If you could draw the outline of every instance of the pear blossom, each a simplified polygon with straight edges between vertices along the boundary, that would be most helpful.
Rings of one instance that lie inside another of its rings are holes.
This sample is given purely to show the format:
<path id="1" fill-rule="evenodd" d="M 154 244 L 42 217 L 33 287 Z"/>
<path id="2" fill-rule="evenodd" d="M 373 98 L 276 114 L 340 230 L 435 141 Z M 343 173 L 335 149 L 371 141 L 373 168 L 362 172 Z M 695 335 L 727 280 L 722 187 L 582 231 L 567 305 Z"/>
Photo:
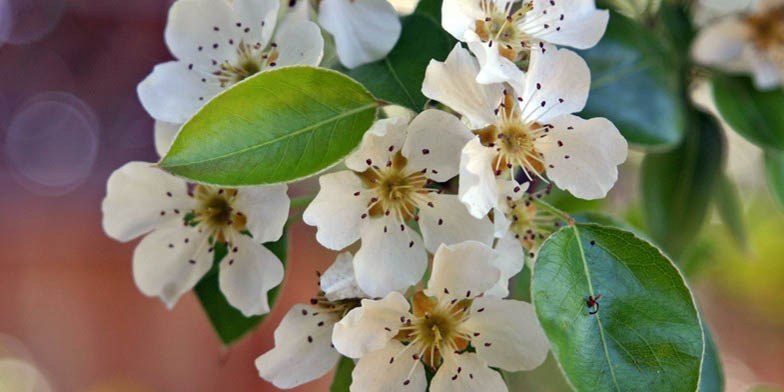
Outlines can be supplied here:
<path id="1" fill-rule="evenodd" d="M 426 110 L 417 116 L 408 124 L 401 118 L 380 119 L 366 132 L 358 149 L 344 160 L 349 169 L 320 176 L 320 192 L 304 212 L 303 222 L 318 228 L 316 238 L 325 248 L 340 250 L 360 239 L 363 243 L 354 258 L 354 267 L 359 287 L 370 296 L 381 297 L 394 290 L 402 290 L 420 281 L 428 263 L 427 251 L 434 252 L 442 243 L 451 244 L 471 239 L 490 244 L 493 237 L 493 227 L 489 219 L 472 217 L 455 195 L 444 194 L 437 188 L 430 186 L 431 182 L 445 182 L 457 175 L 460 151 L 472 135 L 455 116 L 436 110 Z M 418 223 L 421 235 L 410 226 L 414 222 Z"/>
<path id="2" fill-rule="evenodd" d="M 401 32 L 401 24 L 398 16 L 393 6 L 386 0 L 323 0 L 318 3 L 318 23 L 334 37 L 338 58 L 345 67 L 352 68 L 384 58 L 392 49 L 397 42 Z"/>
<path id="3" fill-rule="evenodd" d="M 570 114 L 582 110 L 587 100 L 590 84 L 590 72 L 585 62 L 574 52 L 544 44 L 542 51 L 531 52 L 531 65 L 524 79 L 516 84 L 516 97 L 501 84 L 480 84 L 476 82 L 479 66 L 476 59 L 458 44 L 443 63 L 432 59 L 427 69 L 422 91 L 425 96 L 441 102 L 461 114 L 476 136 L 461 151 L 459 197 L 475 218 L 485 216 L 491 209 L 499 206 L 498 179 L 514 179 L 515 170 L 520 170 L 529 180 L 546 176 L 558 186 L 583 199 L 595 199 L 604 197 L 617 179 L 617 166 L 625 161 L 627 154 L 627 143 L 613 124 L 603 117 L 586 120 Z"/>
<path id="4" fill-rule="evenodd" d="M 178 0 L 171 7 L 165 33 L 166 44 L 177 60 L 156 65 L 152 73 L 138 85 L 139 98 L 147 112 L 157 120 L 178 124 L 184 123 L 208 100 L 227 88 L 259 72 L 287 65 L 319 65 L 323 54 L 323 39 L 316 23 L 299 19 L 285 19 L 275 32 L 278 15 L 279 1 L 273 0 Z"/>
<path id="5" fill-rule="evenodd" d="M 229 303 L 247 316 L 269 313 L 267 292 L 282 282 L 284 272 L 282 264 L 275 254 L 260 244 L 280 239 L 288 216 L 289 202 L 286 185 L 235 189 L 225 189 L 197 184 L 191 193 L 186 182 L 144 162 L 129 162 L 114 172 L 107 182 L 107 194 L 102 204 L 104 231 L 114 239 L 124 242 L 145 235 L 134 251 L 133 260 L 133 273 L 136 284 L 145 295 L 158 297 L 171 309 L 181 296 L 192 289 L 212 267 L 215 247 L 218 242 L 226 244 L 229 252 L 219 265 L 219 286 Z M 253 236 L 244 235 L 245 230 Z"/>
<path id="6" fill-rule="evenodd" d="M 501 299 L 487 293 L 499 280 L 501 273 L 491 261 L 498 256 L 493 249 L 473 240 L 453 245 L 441 245 L 434 256 L 432 276 L 426 289 L 415 293 L 410 303 L 401 293 L 393 292 L 379 300 L 363 299 L 360 307 L 353 309 L 334 326 L 332 341 L 336 349 L 342 354 L 359 360 L 352 374 L 351 392 L 404 391 L 426 391 L 425 365 L 436 371 L 429 388 L 432 392 L 463 391 L 508 391 L 500 373 L 490 368 L 495 367 L 510 371 L 532 370 L 543 363 L 549 350 L 549 343 L 537 321 L 532 305 L 521 301 Z"/>
<path id="7" fill-rule="evenodd" d="M 334 368 L 341 355 L 333 347 L 331 341 L 334 325 L 351 310 L 359 306 L 361 298 L 367 297 L 359 288 L 354 277 L 351 253 L 346 252 L 339 255 L 334 262 L 320 277 L 319 283 L 321 291 L 319 296 L 311 300 L 310 305 L 298 304 L 291 308 L 274 332 L 275 347 L 257 358 L 255 364 L 261 377 L 282 389 L 289 389 L 322 377 Z"/>
<path id="8" fill-rule="evenodd" d="M 768 90 L 781 86 L 784 81 L 784 0 L 758 0 L 750 13 L 731 15 L 701 30 L 695 40 L 692 49 L 692 55 L 697 62 L 732 72 L 751 72 L 757 89 Z"/>
<path id="9" fill-rule="evenodd" d="M 518 68 L 516 62 L 529 59 L 532 52 L 543 50 L 546 43 L 586 49 L 596 45 L 604 34 L 609 18 L 609 11 L 597 9 L 593 0 L 525 0 L 521 1 L 497 0 L 444 0 L 442 7 L 442 27 L 460 41 L 467 42 L 471 50 L 479 60 L 481 69 L 475 78 L 479 83 L 513 82 L 522 79 L 523 71 Z"/>

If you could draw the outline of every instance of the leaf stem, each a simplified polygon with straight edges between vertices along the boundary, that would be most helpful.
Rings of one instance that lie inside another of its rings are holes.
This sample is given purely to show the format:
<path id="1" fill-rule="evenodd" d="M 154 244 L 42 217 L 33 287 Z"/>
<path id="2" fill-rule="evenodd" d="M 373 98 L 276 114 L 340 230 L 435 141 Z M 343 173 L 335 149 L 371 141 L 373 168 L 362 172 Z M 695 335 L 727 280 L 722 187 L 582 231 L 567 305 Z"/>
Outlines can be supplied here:
<path id="1" fill-rule="evenodd" d="M 570 226 L 575 226 L 576 224 L 575 220 L 570 216 L 564 212 L 541 199 L 537 198 L 531 198 L 532 202 L 560 218 Z"/>
<path id="2" fill-rule="evenodd" d="M 309 196 L 304 196 L 296 198 L 292 198 L 290 202 L 290 208 L 291 210 L 298 209 L 303 209 L 305 208 L 314 200 L 315 196 L 311 195 L 307 195 Z"/>

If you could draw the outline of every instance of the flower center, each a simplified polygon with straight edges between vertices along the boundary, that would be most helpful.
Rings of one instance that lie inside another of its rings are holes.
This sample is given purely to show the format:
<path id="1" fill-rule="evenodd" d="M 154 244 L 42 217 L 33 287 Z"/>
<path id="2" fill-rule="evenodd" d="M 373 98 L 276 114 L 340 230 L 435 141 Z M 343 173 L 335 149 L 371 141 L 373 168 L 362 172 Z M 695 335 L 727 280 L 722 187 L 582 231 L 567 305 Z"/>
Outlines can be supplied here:
<path id="1" fill-rule="evenodd" d="M 262 52 L 260 44 L 250 45 L 240 41 L 237 47 L 237 58 L 236 63 L 232 64 L 227 60 L 220 64 L 217 70 L 212 73 L 216 76 L 222 87 L 230 86 L 258 73 L 268 67 L 274 67 L 279 56 L 279 52 L 275 43 L 271 43 L 270 47 Z"/>
<path id="2" fill-rule="evenodd" d="M 764 13 L 748 17 L 747 22 L 751 29 L 752 33 L 752 39 L 757 48 L 767 53 L 771 60 L 780 68 L 784 71 L 784 6 L 779 6 Z"/>
<path id="3" fill-rule="evenodd" d="M 406 170 L 407 159 L 398 151 L 385 168 L 371 167 L 363 173 L 358 174 L 366 185 L 374 194 L 368 207 L 368 215 L 373 216 L 389 215 L 394 214 L 403 221 L 407 221 L 415 217 L 418 206 L 431 202 L 428 193 L 436 190 L 427 188 L 428 180 L 423 171 L 410 172 Z"/>
<path id="4" fill-rule="evenodd" d="M 494 2 L 487 0 L 481 0 L 480 5 L 486 18 L 475 21 L 475 28 L 474 30 L 483 42 L 493 42 L 497 43 L 500 54 L 512 61 L 518 60 L 518 54 L 522 51 L 530 48 L 530 44 L 531 38 L 525 34 L 520 26 L 524 25 L 524 20 L 529 12 L 533 9 L 533 4 L 528 2 L 515 10 L 513 7 L 513 2 L 509 2 L 506 9 L 501 9 L 497 8 Z"/>
<path id="5" fill-rule="evenodd" d="M 239 232 L 245 230 L 246 218 L 242 213 L 233 209 L 232 205 L 239 191 L 233 189 L 229 190 L 220 189 L 202 185 L 197 185 L 195 193 L 195 198 L 199 202 L 199 206 L 194 212 L 195 218 L 192 220 L 201 226 L 206 227 L 218 241 L 226 242 L 227 230 L 232 229 Z"/>
<path id="6" fill-rule="evenodd" d="M 522 167 L 526 173 L 541 174 L 544 170 L 542 154 L 536 150 L 534 141 L 547 128 L 537 123 L 526 124 L 518 118 L 506 118 L 495 124 L 475 132 L 480 138 L 481 144 L 495 149 L 496 155 L 492 165 L 497 177 L 515 167 Z"/>
<path id="7" fill-rule="evenodd" d="M 543 240 L 557 229 L 559 224 L 557 218 L 548 212 L 537 208 L 537 205 L 531 202 L 531 198 L 540 197 L 545 194 L 549 194 L 551 187 L 549 187 L 540 194 L 533 194 L 528 198 L 518 201 L 507 200 L 508 210 L 504 211 L 506 216 L 511 222 L 509 229 L 521 243 L 526 250 L 530 252 L 530 256 L 533 257 L 535 251 Z"/>

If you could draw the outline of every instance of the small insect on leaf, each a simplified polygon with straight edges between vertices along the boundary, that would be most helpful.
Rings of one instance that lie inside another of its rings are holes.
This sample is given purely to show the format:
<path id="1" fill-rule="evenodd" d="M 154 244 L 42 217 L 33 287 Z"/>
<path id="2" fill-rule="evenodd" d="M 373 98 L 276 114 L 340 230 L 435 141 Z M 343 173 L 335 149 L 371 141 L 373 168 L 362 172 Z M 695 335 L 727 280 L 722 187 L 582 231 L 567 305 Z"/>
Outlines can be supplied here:
<path id="1" fill-rule="evenodd" d="M 588 298 L 586 302 L 588 308 L 593 310 L 588 311 L 590 312 L 588 313 L 592 315 L 598 313 L 599 309 L 599 300 L 602 296 L 602 294 L 599 294 L 595 296 L 597 297 L 592 296 L 588 296 Z"/>

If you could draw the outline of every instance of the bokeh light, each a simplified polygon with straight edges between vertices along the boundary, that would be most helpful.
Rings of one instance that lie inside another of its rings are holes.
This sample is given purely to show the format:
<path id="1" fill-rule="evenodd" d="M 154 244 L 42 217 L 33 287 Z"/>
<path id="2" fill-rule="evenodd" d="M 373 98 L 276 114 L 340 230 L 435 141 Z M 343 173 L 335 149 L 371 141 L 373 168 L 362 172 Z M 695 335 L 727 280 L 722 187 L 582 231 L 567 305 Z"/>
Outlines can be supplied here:
<path id="1" fill-rule="evenodd" d="M 51 32 L 58 23 L 66 7 L 66 0 L 0 0 L 0 40 L 15 44 L 24 44 L 37 41 Z"/>

